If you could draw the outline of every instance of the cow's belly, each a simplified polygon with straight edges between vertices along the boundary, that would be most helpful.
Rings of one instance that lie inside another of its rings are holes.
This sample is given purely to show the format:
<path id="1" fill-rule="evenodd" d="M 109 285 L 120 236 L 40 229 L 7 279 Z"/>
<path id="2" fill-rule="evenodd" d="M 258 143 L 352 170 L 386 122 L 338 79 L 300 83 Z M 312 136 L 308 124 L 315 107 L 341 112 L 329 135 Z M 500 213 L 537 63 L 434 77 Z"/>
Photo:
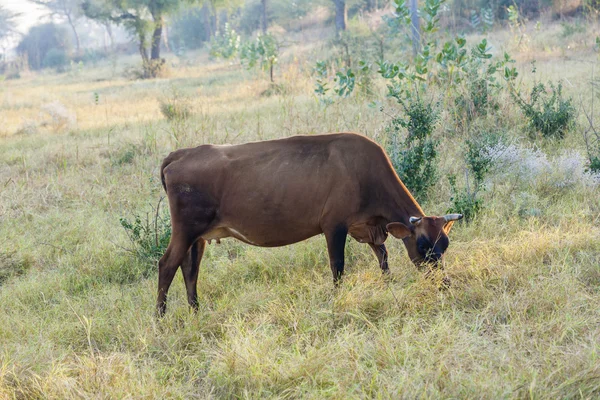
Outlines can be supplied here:
<path id="1" fill-rule="evenodd" d="M 266 229 L 254 228 L 246 229 L 238 227 L 228 226 L 217 226 L 200 236 L 205 240 L 209 241 L 222 239 L 232 237 L 248 244 L 263 247 L 274 247 L 283 246 L 299 242 L 321 233 L 320 228 L 316 227 L 311 228 L 307 227 L 303 229 L 295 229 L 293 228 L 285 230 L 273 229 L 270 230 Z"/>

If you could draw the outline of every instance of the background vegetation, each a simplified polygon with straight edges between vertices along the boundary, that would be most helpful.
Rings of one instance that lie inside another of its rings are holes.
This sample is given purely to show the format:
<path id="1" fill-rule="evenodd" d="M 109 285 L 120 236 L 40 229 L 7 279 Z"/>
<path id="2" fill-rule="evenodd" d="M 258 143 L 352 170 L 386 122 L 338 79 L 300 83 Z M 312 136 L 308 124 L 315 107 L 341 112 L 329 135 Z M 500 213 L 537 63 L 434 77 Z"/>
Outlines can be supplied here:
<path id="1" fill-rule="evenodd" d="M 265 9 L 261 1 L 178 4 L 161 17 L 168 34 L 168 49 L 163 38 L 160 69 L 150 69 L 140 54 L 141 35 L 157 30 L 143 0 L 137 3 L 139 28 L 129 25 L 133 45 L 116 42 L 107 48 L 88 48 L 83 33 L 79 51 L 71 33 L 85 17 L 82 9 L 72 27 L 41 25 L 22 38 L 20 46 L 36 56 L 3 62 L 0 80 L 0 398 L 269 398 L 597 398 L 600 394 L 600 137 L 597 127 L 598 4 L 592 1 L 422 1 L 419 51 L 414 55 L 409 10 L 403 2 L 346 0 L 346 29 L 336 28 L 335 2 L 300 0 L 294 3 L 272 0 Z M 230 240 L 208 247 L 199 272 L 200 312 L 190 313 L 179 275 L 172 286 L 168 315 L 159 322 L 154 317 L 158 259 L 170 237 L 169 218 L 157 168 L 172 149 L 206 143 L 234 143 L 337 131 L 357 131 L 381 143 L 427 213 L 463 212 L 468 218 L 454 225 L 445 265 L 453 286 L 439 291 L 439 276 L 430 280 L 412 266 L 400 241 L 389 240 L 391 278 L 384 281 L 370 248 L 348 241 L 347 273 L 340 289 L 333 290 L 323 237 L 278 249 L 255 248 Z M 123 14 L 102 14 L 96 21 L 117 31 L 116 22 Z M 36 49 L 34 36 L 50 42 Z"/>

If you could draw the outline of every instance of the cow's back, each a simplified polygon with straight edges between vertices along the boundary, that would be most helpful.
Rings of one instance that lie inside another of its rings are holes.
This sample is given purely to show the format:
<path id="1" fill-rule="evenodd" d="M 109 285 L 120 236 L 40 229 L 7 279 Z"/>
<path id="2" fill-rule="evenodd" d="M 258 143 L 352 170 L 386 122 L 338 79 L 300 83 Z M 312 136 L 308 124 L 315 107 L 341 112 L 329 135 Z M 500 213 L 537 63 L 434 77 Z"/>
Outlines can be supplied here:
<path id="1" fill-rule="evenodd" d="M 389 162 L 380 147 L 368 139 L 357 134 L 329 134 L 331 135 L 297 136 L 285 139 L 226 146 L 205 145 L 172 153 L 167 159 L 171 160 L 163 169 L 167 190 L 171 202 L 173 196 L 184 196 L 193 193 L 215 205 L 217 211 L 213 231 L 226 228 L 240 235 L 230 234 L 248 242 L 264 246 L 274 246 L 292 243 L 320 233 L 324 215 L 334 218 L 344 219 L 359 212 L 369 206 L 365 201 L 368 196 L 380 197 L 381 186 L 377 181 L 388 172 Z"/>

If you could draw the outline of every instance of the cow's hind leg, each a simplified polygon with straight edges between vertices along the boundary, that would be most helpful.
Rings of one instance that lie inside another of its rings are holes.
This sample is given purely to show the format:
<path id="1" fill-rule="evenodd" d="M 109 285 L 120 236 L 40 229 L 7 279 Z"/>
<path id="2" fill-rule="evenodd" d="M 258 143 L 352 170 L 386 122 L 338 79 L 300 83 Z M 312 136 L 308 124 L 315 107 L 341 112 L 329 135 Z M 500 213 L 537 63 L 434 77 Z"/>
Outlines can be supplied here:
<path id="1" fill-rule="evenodd" d="M 326 239 L 330 261 L 330 266 L 332 271 L 334 284 L 337 288 L 339 284 L 344 271 L 344 254 L 347 235 L 348 231 L 346 227 L 341 225 L 329 230 L 324 230 Z"/>
<path id="2" fill-rule="evenodd" d="M 370 248 L 371 247 L 378 259 L 380 268 L 381 268 L 383 273 L 385 274 L 389 273 L 388 259 L 388 255 L 387 250 L 385 246 L 385 244 L 378 245 L 371 243 L 369 243 Z"/>
<path id="3" fill-rule="evenodd" d="M 177 269 L 185 262 L 189 252 L 198 256 L 193 264 L 194 268 L 186 266 L 186 270 L 190 271 L 189 276 L 195 285 L 197 277 L 197 265 L 200 261 L 199 252 L 194 253 L 190 249 L 201 237 L 214 221 L 216 214 L 216 207 L 200 192 L 187 188 L 182 193 L 169 193 L 169 201 L 171 208 L 172 234 L 171 241 L 165 253 L 159 262 L 159 272 L 157 304 L 157 316 L 165 315 L 167 294 Z M 186 281 L 186 287 L 188 287 L 188 300 L 190 297 L 190 284 Z M 184 279 L 186 274 L 184 270 Z"/>
<path id="4" fill-rule="evenodd" d="M 203 255 L 206 243 L 204 239 L 200 238 L 191 247 L 186 258 L 182 264 L 181 268 L 186 288 L 189 306 L 190 305 L 196 312 L 198 308 L 197 291 L 197 282 L 199 270 L 199 266 Z"/>
<path id="5" fill-rule="evenodd" d="M 191 244 L 189 239 L 182 235 L 173 235 L 169 245 L 165 253 L 159 262 L 158 296 L 157 297 L 157 316 L 162 317 L 166 310 L 166 304 L 167 294 L 175 274 L 180 265 L 182 264 L 187 254 Z"/>

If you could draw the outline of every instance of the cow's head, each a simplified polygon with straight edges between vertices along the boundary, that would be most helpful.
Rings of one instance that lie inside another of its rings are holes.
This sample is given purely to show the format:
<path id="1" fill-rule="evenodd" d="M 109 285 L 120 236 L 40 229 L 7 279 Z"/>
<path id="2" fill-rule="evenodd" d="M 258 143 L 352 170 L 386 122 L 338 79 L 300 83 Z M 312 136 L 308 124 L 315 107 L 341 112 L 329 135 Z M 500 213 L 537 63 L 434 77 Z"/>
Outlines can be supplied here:
<path id="1" fill-rule="evenodd" d="M 410 217 L 409 226 L 399 222 L 388 223 L 385 229 L 395 237 L 403 240 L 408 252 L 410 258 L 417 267 L 421 267 L 425 264 L 435 264 L 442 260 L 442 258 L 449 244 L 448 234 L 454 222 L 462 218 L 462 214 L 450 214 L 440 217 L 433 216 L 417 217 Z"/>

